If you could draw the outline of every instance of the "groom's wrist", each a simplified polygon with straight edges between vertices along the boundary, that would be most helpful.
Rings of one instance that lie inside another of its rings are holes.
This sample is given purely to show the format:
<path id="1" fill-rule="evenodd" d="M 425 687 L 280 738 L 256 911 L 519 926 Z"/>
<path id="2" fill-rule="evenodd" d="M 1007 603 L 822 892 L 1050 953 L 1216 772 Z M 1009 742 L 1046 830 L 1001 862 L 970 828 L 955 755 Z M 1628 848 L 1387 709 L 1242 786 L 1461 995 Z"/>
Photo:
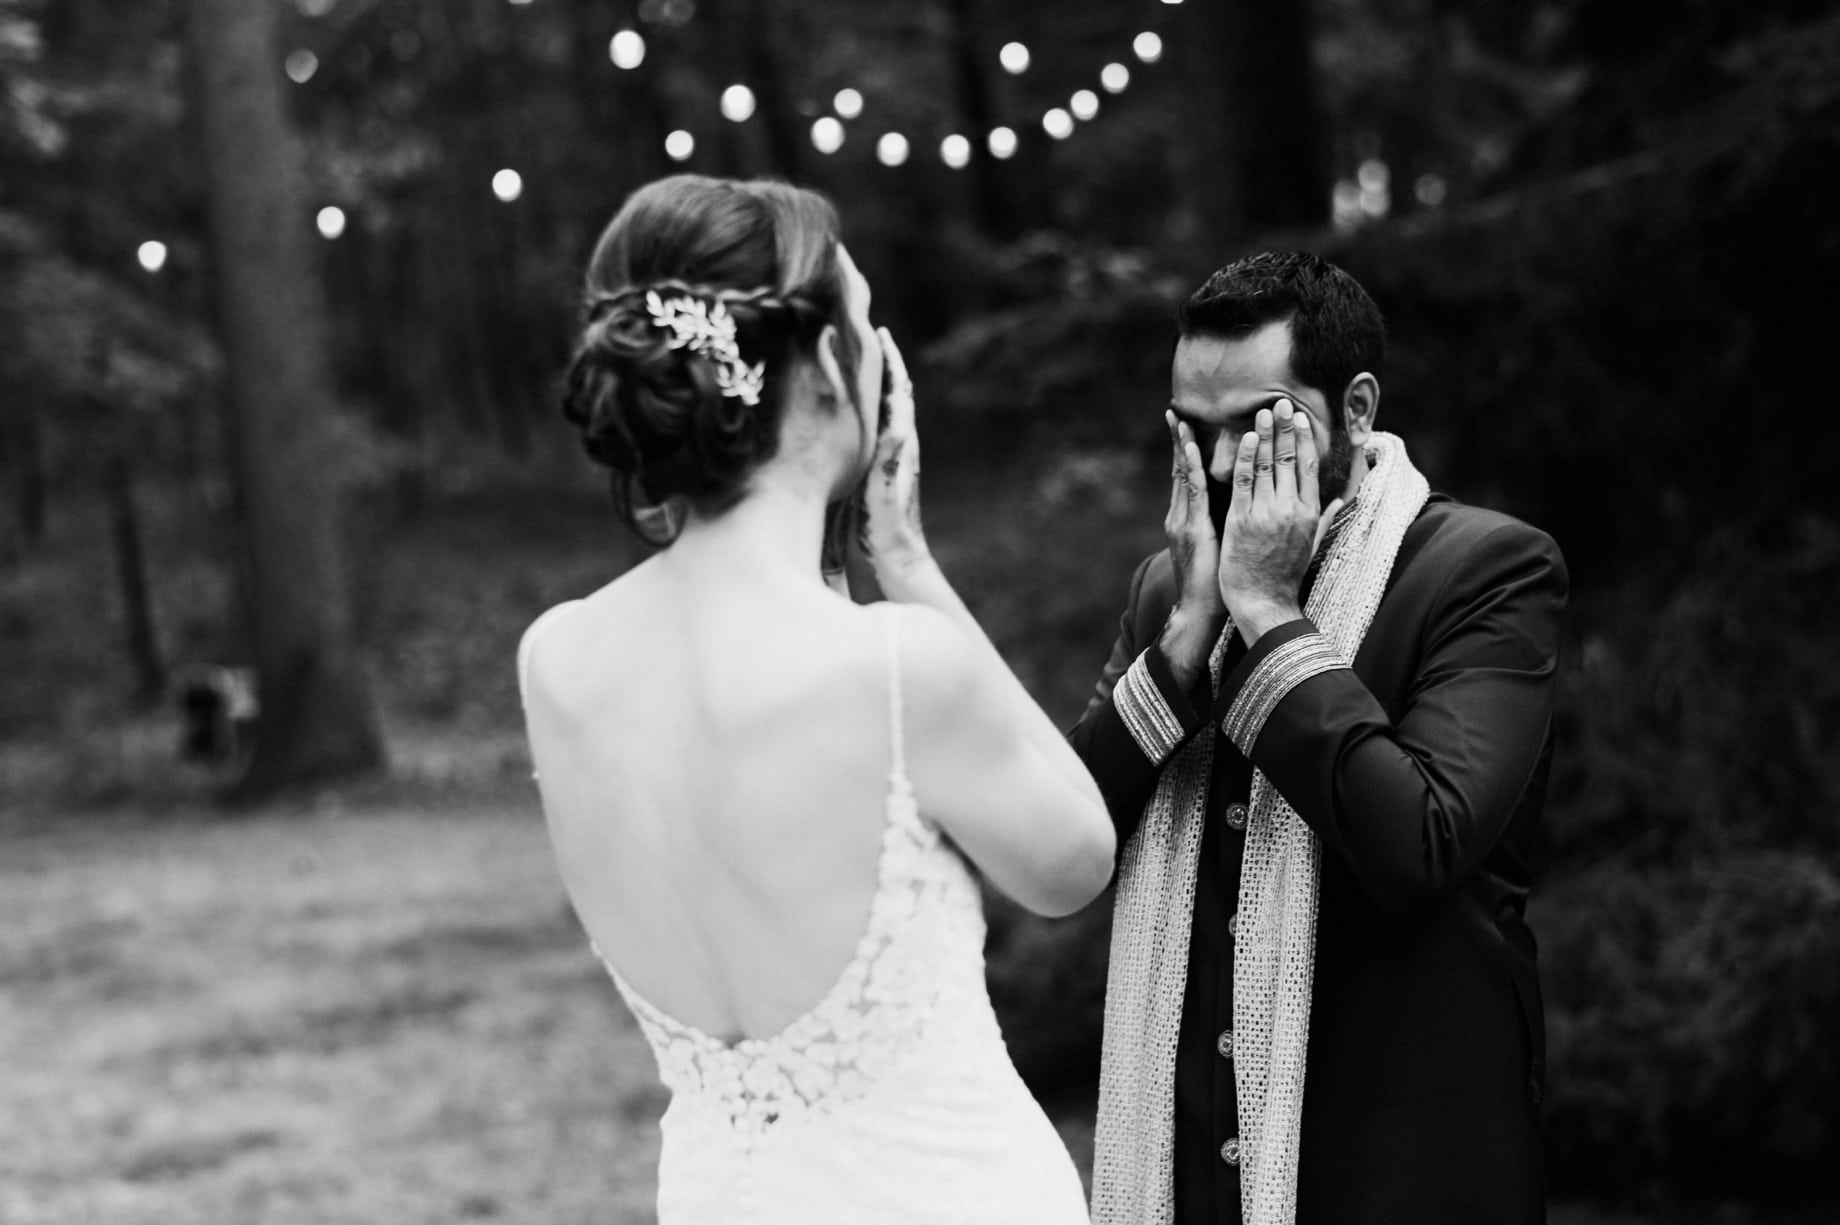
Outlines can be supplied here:
<path id="1" fill-rule="evenodd" d="M 1304 681 L 1323 672 L 1351 666 L 1308 617 L 1298 617 L 1268 630 L 1223 680 L 1213 705 L 1212 719 L 1226 737 L 1248 758 L 1267 718 L 1283 698 Z"/>
<path id="2" fill-rule="evenodd" d="M 1224 624 L 1223 619 L 1193 612 L 1178 604 L 1171 611 L 1156 645 L 1179 691 L 1186 693 L 1194 688 L 1202 676 L 1207 674 L 1209 659 Z"/>
<path id="3" fill-rule="evenodd" d="M 1303 617 L 1302 609 L 1295 600 L 1261 598 L 1237 601 L 1230 607 L 1234 626 L 1249 648 L 1257 646 L 1262 638 L 1276 628 L 1295 622 Z"/>

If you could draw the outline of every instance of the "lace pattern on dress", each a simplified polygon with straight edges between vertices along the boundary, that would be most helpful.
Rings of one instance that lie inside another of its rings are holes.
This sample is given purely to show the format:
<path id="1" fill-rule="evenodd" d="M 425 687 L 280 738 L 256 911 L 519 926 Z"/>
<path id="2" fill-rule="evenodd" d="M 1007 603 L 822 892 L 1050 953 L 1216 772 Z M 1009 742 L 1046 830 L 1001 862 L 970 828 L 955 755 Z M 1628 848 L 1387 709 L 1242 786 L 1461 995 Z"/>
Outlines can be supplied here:
<path id="1" fill-rule="evenodd" d="M 951 988 L 952 969 L 969 964 L 981 990 L 983 925 L 981 901 L 968 869 L 937 827 L 920 815 L 906 774 L 902 742 L 897 620 L 890 610 L 888 636 L 893 759 L 875 890 L 864 932 L 840 976 L 818 1004 L 772 1036 L 727 1044 L 662 1012 L 633 989 L 603 955 L 602 960 L 653 1048 L 662 1080 L 673 1093 L 709 1107 L 745 1140 L 859 1097 L 916 1050 L 943 991 Z M 914 921 L 924 911 L 929 922 Z"/>

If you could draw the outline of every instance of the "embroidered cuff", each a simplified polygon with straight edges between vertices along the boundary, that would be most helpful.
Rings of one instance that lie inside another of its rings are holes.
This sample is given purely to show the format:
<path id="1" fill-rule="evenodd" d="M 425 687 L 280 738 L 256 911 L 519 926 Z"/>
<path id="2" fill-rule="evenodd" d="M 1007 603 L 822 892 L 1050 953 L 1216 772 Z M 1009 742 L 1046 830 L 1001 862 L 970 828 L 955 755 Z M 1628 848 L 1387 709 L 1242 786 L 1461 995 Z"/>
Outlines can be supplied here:
<path id="1" fill-rule="evenodd" d="M 1114 705 L 1132 738 L 1152 763 L 1160 765 L 1186 737 L 1187 730 L 1153 677 L 1147 651 L 1141 654 L 1120 679 L 1113 692 Z"/>
<path id="2" fill-rule="evenodd" d="M 1289 692 L 1304 681 L 1324 672 L 1348 666 L 1321 632 L 1308 632 L 1284 642 L 1258 663 L 1237 695 L 1222 722 L 1223 733 L 1244 754 L 1250 757 L 1252 748 L 1271 713 Z"/>

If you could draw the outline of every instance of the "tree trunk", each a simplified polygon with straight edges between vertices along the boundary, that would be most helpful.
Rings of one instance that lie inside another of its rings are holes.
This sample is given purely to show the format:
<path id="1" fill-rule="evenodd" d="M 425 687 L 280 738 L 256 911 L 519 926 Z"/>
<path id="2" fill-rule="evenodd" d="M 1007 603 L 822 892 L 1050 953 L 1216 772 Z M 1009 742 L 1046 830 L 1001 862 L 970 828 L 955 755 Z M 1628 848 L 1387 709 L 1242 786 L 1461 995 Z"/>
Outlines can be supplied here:
<path id="1" fill-rule="evenodd" d="M 133 494 L 131 468 L 125 456 L 117 452 L 109 457 L 103 475 L 104 494 L 108 509 L 118 577 L 123 603 L 125 644 L 136 679 L 134 699 L 141 704 L 155 704 L 165 690 L 165 671 L 158 646 L 138 512 Z"/>
<path id="2" fill-rule="evenodd" d="M 989 237 L 1002 240 L 1016 237 L 1023 228 L 1001 163 L 990 154 L 986 142 L 990 131 L 997 123 L 988 64 L 979 39 L 975 0 L 948 0 L 952 23 L 951 50 L 959 113 L 965 124 L 963 133 L 971 143 L 971 159 L 968 165 L 978 226 Z M 1020 133 L 1026 141 L 1031 133 Z"/>
<path id="3" fill-rule="evenodd" d="M 1330 190 L 1324 129 L 1313 70 L 1310 5 L 1307 0 L 1211 0 L 1178 9 L 1170 38 L 1183 69 L 1182 92 L 1188 107 L 1188 178 L 1202 238 L 1217 248 L 1262 230 L 1322 225 L 1329 211 Z"/>
<path id="4" fill-rule="evenodd" d="M 323 292 L 309 245 L 302 144 L 284 121 L 273 4 L 230 0 L 190 0 L 188 30 L 206 175 L 215 280 L 215 312 L 226 356 L 230 403 L 227 415 L 262 709 L 253 756 L 237 792 L 251 799 L 289 784 L 370 770 L 382 761 L 382 747 L 354 637 L 338 532 L 339 478 L 327 426 L 336 409 Z"/>
<path id="5" fill-rule="evenodd" d="M 806 146 L 805 127 L 786 84 L 778 34 L 786 18 L 769 0 L 735 0 L 736 20 L 733 28 L 744 38 L 740 58 L 744 78 L 756 93 L 757 111 L 749 126 L 759 124 L 768 172 L 793 182 L 801 180 Z"/>
<path id="6" fill-rule="evenodd" d="M 587 138 L 572 155 L 583 160 L 585 191 L 598 193 L 602 201 L 584 210 L 597 224 L 604 224 L 624 197 L 635 187 L 671 168 L 662 146 L 667 127 L 665 112 L 657 92 L 659 44 L 649 39 L 646 62 L 636 70 L 622 70 L 610 65 L 609 42 L 619 29 L 642 29 L 633 0 L 561 0 L 571 33 L 572 92 Z"/>
<path id="7" fill-rule="evenodd" d="M 28 548 L 42 544 L 45 535 L 47 516 L 48 486 L 44 469 L 44 458 L 37 406 L 23 393 L 6 421 L 4 450 L 8 467 L 13 468 L 16 480 L 15 505 L 19 542 Z"/>

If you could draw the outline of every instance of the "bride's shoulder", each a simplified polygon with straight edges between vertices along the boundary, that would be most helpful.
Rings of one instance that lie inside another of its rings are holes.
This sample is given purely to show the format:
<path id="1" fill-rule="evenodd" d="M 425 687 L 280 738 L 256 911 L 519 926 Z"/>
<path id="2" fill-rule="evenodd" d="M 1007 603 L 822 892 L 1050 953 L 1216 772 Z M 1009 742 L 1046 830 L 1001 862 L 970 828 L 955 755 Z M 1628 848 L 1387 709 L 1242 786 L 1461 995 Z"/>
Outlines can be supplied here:
<path id="1" fill-rule="evenodd" d="M 539 652 L 539 644 L 555 642 L 561 645 L 560 654 L 570 654 L 570 646 L 579 647 L 580 643 L 572 640 L 590 632 L 593 624 L 611 619 L 617 621 L 629 608 L 642 604 L 646 599 L 650 581 L 646 572 L 651 564 L 649 560 L 585 596 L 563 601 L 539 613 L 523 631 L 518 645 L 517 664 L 521 682 L 531 674 L 533 657 Z M 541 652 L 548 655 L 553 648 L 544 645 Z"/>
<path id="2" fill-rule="evenodd" d="M 886 604 L 877 609 L 885 616 L 896 618 L 898 622 L 898 636 L 903 662 L 919 665 L 953 666 L 967 658 L 972 644 L 965 631 L 942 612 L 926 605 L 910 604 Z"/>
<path id="3" fill-rule="evenodd" d="M 899 661 L 906 704 L 923 722 L 929 715 L 941 718 L 962 718 L 985 686 L 986 680 L 977 642 L 945 613 L 923 605 L 900 605 L 895 614 L 899 619 Z"/>
<path id="4" fill-rule="evenodd" d="M 550 607 L 540 614 L 526 627 L 519 641 L 516 662 L 520 693 L 528 696 L 533 658 L 539 643 L 546 637 L 553 634 L 557 626 L 580 608 L 584 601 L 579 599 L 572 599 Z"/>

